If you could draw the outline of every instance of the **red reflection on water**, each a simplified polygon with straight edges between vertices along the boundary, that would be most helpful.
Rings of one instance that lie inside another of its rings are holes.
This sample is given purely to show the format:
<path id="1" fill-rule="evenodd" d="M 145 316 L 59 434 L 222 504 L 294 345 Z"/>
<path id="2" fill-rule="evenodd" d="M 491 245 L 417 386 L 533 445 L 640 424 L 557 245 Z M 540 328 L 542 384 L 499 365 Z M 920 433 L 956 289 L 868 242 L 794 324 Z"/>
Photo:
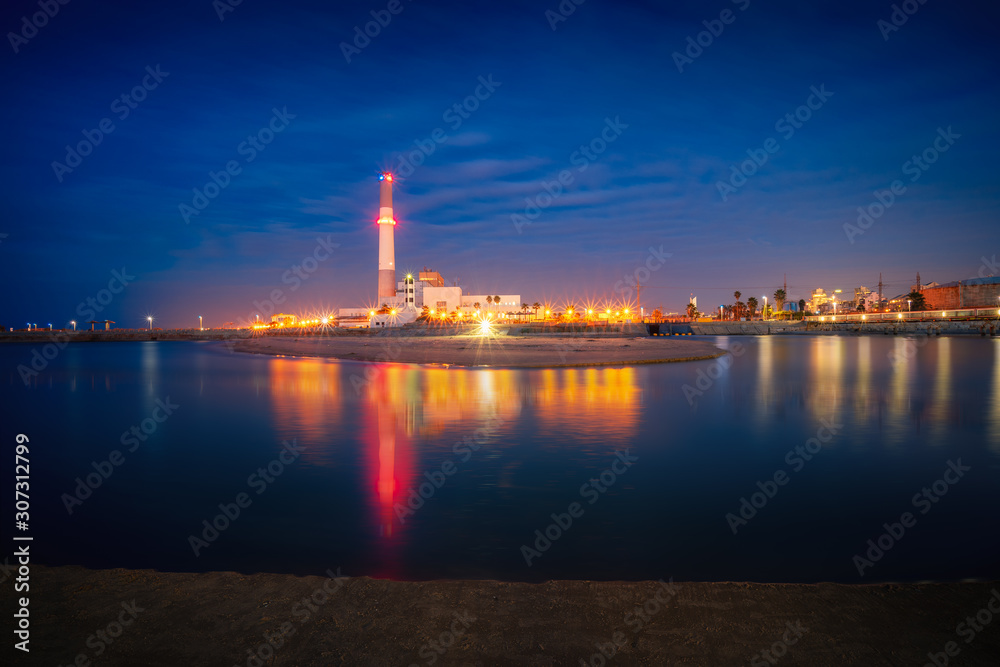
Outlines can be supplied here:
<path id="1" fill-rule="evenodd" d="M 363 390 L 362 411 L 362 442 L 372 444 L 363 451 L 365 485 L 372 491 L 367 495 L 372 501 L 379 537 L 375 542 L 377 568 L 374 576 L 392 578 L 401 572 L 400 547 L 404 542 L 406 523 L 398 521 L 397 512 L 407 507 L 406 492 L 413 483 L 416 461 L 408 416 L 414 413 L 419 397 L 414 369 L 406 366 L 385 364 L 370 367 Z"/>

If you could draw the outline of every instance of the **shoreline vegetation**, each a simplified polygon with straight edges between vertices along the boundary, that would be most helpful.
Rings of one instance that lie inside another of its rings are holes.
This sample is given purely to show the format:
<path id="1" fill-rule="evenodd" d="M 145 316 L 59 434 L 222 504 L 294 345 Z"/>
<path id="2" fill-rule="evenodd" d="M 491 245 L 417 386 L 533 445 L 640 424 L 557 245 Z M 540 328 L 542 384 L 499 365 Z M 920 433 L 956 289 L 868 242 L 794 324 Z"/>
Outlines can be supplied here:
<path id="1" fill-rule="evenodd" d="M 867 665 L 925 664 L 930 653 L 944 660 L 960 653 L 962 665 L 989 665 L 1000 652 L 1000 634 L 980 625 L 982 632 L 955 634 L 963 621 L 1000 600 L 997 582 L 907 583 L 851 585 L 689 582 L 671 580 L 629 582 L 560 580 L 532 583 L 473 580 L 396 581 L 353 576 L 332 564 L 325 577 L 224 572 L 182 573 L 38 565 L 31 572 L 31 653 L 33 664 L 174 665 L 486 664 L 490 665 L 665 664 L 708 665 L 752 664 Z M 2 592 L 5 608 L 13 608 L 16 593 L 7 585 Z"/>

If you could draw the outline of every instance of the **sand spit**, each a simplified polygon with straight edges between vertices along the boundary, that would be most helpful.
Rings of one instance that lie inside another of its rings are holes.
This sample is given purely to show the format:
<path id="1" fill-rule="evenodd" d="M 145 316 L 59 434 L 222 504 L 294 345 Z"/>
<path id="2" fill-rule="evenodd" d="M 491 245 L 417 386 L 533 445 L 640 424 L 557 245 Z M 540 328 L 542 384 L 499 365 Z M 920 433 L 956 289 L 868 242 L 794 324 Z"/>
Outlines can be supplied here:
<path id="1" fill-rule="evenodd" d="M 485 337 L 468 335 L 423 337 L 413 336 L 321 337 L 301 338 L 279 337 L 261 337 L 237 342 L 235 351 L 264 354 L 331 358 L 345 360 L 468 366 L 493 366 L 531 368 L 646 364 L 709 359 L 720 356 L 725 353 L 710 342 L 687 339 L 643 337 L 594 339 L 579 337 L 527 337 L 509 336 Z"/>

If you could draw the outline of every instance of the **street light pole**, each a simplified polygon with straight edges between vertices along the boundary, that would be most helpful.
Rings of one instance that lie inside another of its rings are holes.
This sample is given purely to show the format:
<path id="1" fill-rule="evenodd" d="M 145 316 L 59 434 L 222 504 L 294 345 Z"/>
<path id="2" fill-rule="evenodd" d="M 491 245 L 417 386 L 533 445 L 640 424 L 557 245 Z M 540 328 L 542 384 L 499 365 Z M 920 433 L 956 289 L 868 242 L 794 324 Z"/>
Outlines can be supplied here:
<path id="1" fill-rule="evenodd" d="M 149 325 L 149 329 L 151 332 L 152 327 L 151 326 L 153 318 L 150 316 L 147 317 L 147 318 Z"/>
<path id="2" fill-rule="evenodd" d="M 203 318 L 200 314 L 199 317 L 199 327 L 203 332 Z"/>

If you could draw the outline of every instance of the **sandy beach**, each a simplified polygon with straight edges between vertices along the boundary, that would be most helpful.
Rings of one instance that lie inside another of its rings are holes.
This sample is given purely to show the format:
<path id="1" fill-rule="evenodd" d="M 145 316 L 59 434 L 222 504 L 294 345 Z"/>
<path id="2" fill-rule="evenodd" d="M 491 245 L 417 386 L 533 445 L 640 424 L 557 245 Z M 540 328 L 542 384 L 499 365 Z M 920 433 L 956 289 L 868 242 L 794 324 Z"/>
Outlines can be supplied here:
<path id="1" fill-rule="evenodd" d="M 249 353 L 330 358 L 344 360 L 468 366 L 494 366 L 529 368 L 622 365 L 676 362 L 716 358 L 725 352 L 708 342 L 679 338 L 608 338 L 517 336 L 454 336 L 387 336 L 299 338 L 268 336 L 239 341 L 235 346 L 236 351 Z"/>

